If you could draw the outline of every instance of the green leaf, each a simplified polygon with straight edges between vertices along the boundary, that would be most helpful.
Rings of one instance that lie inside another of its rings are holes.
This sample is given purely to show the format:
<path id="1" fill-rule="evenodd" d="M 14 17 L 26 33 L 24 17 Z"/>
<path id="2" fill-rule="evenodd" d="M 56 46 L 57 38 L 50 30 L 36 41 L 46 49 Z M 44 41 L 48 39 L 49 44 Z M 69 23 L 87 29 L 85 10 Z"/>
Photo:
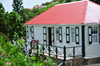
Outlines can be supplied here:
<path id="1" fill-rule="evenodd" d="M 36 57 L 34 56 L 30 58 L 33 60 L 36 60 Z"/>
<path id="2" fill-rule="evenodd" d="M 4 66 L 4 61 L 0 61 L 0 66 Z"/>

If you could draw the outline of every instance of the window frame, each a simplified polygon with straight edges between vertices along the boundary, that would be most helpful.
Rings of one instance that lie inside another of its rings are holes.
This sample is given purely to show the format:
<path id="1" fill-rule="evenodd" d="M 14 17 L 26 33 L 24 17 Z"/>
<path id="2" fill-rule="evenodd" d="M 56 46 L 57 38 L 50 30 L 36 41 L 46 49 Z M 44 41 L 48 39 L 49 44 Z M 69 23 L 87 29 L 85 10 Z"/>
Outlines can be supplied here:
<path id="1" fill-rule="evenodd" d="M 30 38 L 34 39 L 34 27 L 32 26 L 29 27 L 29 36 Z M 33 34 L 33 37 L 32 37 Z M 33 29 L 33 30 L 32 30 Z M 33 32 L 32 31 L 33 31 Z"/>
<path id="2" fill-rule="evenodd" d="M 75 28 L 77 27 L 73 26 L 71 27 L 70 28 L 70 40 L 71 44 L 76 44 L 76 33 L 75 34 L 75 39 L 74 37 L 75 41 L 75 42 L 72 42 L 72 28 L 76 29 Z"/>
<path id="3" fill-rule="evenodd" d="M 92 25 L 94 26 L 90 26 L 92 27 L 90 28 L 97 27 L 97 42 L 93 42 L 92 40 L 92 44 L 99 44 L 99 26 L 95 25 Z M 96 34 L 90 33 L 92 34 L 92 36 Z M 91 33 L 92 32 L 93 29 L 91 29 Z"/>
<path id="4" fill-rule="evenodd" d="M 30 39 L 32 36 L 32 27 L 30 27 Z"/>
<path id="5" fill-rule="evenodd" d="M 57 33 L 57 31 L 56 31 L 55 32 L 56 36 L 55 34 L 56 38 L 55 36 L 56 42 L 59 42 L 59 33 L 60 32 L 58 32 L 58 35 Z M 58 31 L 59 31 L 59 28 L 60 27 L 56 27 L 55 30 L 56 30 L 58 29 Z M 58 36 L 58 40 L 57 41 L 57 36 Z"/>

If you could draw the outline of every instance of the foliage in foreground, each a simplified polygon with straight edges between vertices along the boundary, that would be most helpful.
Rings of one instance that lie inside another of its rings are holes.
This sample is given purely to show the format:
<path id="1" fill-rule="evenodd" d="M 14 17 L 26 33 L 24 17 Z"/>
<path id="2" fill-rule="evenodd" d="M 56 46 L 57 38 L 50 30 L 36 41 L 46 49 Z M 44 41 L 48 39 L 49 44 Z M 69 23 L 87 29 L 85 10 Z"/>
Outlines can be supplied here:
<path id="1" fill-rule="evenodd" d="M 22 16 L 21 16 L 16 12 L 15 11 L 8 13 L 9 12 L 5 12 L 5 10 L 1 2 L 0 5 L 0 31 L 1 33 L 5 33 L 8 37 L 10 39 L 14 38 L 25 37 L 25 26 L 22 24 L 24 24 Z"/>
<path id="2" fill-rule="evenodd" d="M 55 66 L 55 64 L 48 56 L 47 60 L 44 61 L 42 57 L 43 56 L 40 56 L 36 58 L 36 56 L 34 56 L 30 58 L 29 55 L 27 55 L 25 56 L 23 52 L 22 54 L 22 50 L 23 46 L 21 45 L 26 44 L 21 40 L 16 41 L 16 44 L 14 45 L 11 44 L 11 42 L 5 42 L 5 39 L 1 37 L 3 36 L 0 36 L 0 66 Z"/>

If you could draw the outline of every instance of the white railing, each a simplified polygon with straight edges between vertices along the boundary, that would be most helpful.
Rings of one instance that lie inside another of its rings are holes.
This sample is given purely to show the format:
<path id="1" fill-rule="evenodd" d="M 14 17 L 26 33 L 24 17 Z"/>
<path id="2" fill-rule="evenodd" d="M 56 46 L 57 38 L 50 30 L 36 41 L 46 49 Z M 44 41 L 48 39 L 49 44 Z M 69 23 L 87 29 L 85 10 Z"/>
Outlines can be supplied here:
<path id="1" fill-rule="evenodd" d="M 62 47 L 57 46 L 59 47 L 56 46 L 48 46 L 44 45 L 43 47 L 44 47 L 44 52 L 45 54 L 49 54 L 50 53 L 50 55 L 55 55 L 59 56 L 60 57 L 64 57 L 64 48 Z M 75 46 L 73 47 L 66 47 L 66 57 L 70 57 L 77 56 L 78 55 L 79 57 L 79 55 L 82 56 L 82 47 L 80 46 Z M 39 51 L 39 53 L 42 46 L 42 44 L 38 44 L 39 49 L 38 47 Z M 43 53 L 43 50 L 41 50 L 42 51 Z M 56 49 L 57 47 L 57 51 Z M 49 50 L 50 48 L 50 51 Z M 56 54 L 56 53 L 57 53 L 58 54 Z"/>
<path id="2" fill-rule="evenodd" d="M 60 66 L 65 63 L 66 59 L 66 57 L 71 57 L 75 58 L 77 56 L 82 56 L 82 46 L 66 47 L 65 46 L 63 47 L 55 46 L 51 46 L 47 45 L 49 46 L 41 44 L 37 44 L 33 46 L 31 44 L 33 43 L 27 43 L 26 47 L 23 43 L 23 45 L 25 52 L 26 55 L 29 54 L 29 53 L 31 49 L 31 54 L 29 55 L 33 56 L 35 52 L 36 53 L 38 54 L 39 52 L 42 53 L 43 53 L 56 56 L 56 58 L 59 57 L 63 57 L 64 59 L 64 61 L 60 62 L 61 63 L 57 66 Z M 12 45 L 15 45 L 15 41 L 14 44 Z M 19 44 L 18 41 L 17 44 Z M 20 46 L 21 46 L 21 45 L 20 44 Z M 35 48 L 35 49 L 34 50 L 34 48 Z"/>

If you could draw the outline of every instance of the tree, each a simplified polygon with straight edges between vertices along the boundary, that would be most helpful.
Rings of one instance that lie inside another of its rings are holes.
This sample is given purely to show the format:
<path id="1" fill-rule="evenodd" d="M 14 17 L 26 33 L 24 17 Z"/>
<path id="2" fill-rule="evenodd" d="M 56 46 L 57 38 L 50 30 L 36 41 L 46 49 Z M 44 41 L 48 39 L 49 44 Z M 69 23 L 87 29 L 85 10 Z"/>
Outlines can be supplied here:
<path id="1" fill-rule="evenodd" d="M 100 0 L 90 0 L 98 4 L 100 4 Z"/>
<path id="2" fill-rule="evenodd" d="M 0 4 L 0 28 L 3 28 L 3 26 L 5 23 L 4 24 L 5 20 L 4 15 L 5 14 L 5 10 L 1 2 Z M 4 31 L 4 29 L 0 29 L 0 32 Z"/>
<path id="3" fill-rule="evenodd" d="M 53 0 L 53 2 L 59 1 L 57 0 Z"/>
<path id="4" fill-rule="evenodd" d="M 42 2 L 42 6 L 45 6 L 44 2 L 43 4 Z"/>
<path id="5" fill-rule="evenodd" d="M 13 5 L 12 3 L 13 11 L 14 11 L 18 13 L 24 12 L 23 11 L 24 7 L 21 5 L 23 4 L 22 0 L 13 0 Z"/>
<path id="6" fill-rule="evenodd" d="M 45 5 L 49 5 L 50 3 L 49 2 L 45 2 Z"/>

